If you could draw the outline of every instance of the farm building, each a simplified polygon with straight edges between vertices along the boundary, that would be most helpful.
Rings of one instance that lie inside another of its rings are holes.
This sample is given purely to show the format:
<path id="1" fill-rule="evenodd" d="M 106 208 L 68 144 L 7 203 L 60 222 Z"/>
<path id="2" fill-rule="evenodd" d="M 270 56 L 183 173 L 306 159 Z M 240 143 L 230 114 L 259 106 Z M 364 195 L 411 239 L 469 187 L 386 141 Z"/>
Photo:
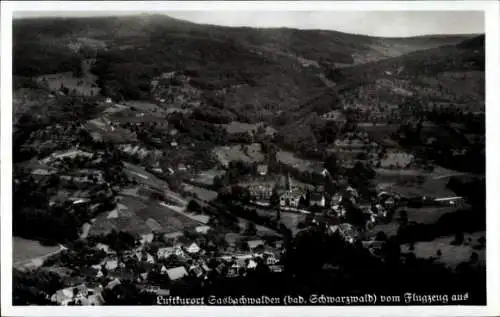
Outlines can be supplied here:
<path id="1" fill-rule="evenodd" d="M 171 281 L 175 281 L 180 279 L 188 275 L 188 273 L 184 267 L 183 266 L 179 266 L 179 267 L 172 268 L 167 270 L 167 274 L 169 278 Z"/>

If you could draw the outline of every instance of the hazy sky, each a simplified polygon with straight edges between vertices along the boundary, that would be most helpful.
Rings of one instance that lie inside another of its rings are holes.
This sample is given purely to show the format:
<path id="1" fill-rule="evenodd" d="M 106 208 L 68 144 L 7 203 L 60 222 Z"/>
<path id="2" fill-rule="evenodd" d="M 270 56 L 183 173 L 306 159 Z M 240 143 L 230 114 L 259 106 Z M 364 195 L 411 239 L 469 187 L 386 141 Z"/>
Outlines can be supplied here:
<path id="1" fill-rule="evenodd" d="M 209 11 L 179 11 L 159 12 L 154 13 L 162 13 L 177 18 L 199 23 L 229 26 L 274 27 L 286 27 L 304 29 L 316 29 L 335 30 L 344 32 L 377 36 L 408 36 L 434 34 L 457 34 L 484 33 L 484 15 L 482 11 L 320 11 Z M 93 12 L 76 11 L 70 12 L 65 11 L 53 12 L 44 11 L 32 12 L 17 12 L 14 17 L 68 16 L 74 17 L 122 15 L 139 14 L 140 12 L 107 11 Z"/>

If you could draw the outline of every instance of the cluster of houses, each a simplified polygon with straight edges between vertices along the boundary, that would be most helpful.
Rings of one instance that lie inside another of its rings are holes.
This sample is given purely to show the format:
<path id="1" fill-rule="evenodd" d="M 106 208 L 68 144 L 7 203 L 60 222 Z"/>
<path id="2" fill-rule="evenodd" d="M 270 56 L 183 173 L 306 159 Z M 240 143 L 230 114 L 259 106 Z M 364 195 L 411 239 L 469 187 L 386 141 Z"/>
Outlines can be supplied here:
<path id="1" fill-rule="evenodd" d="M 64 151 L 51 153 L 53 154 L 40 160 L 31 160 L 26 166 L 35 179 L 43 179 L 54 174 L 62 184 L 103 184 L 105 181 L 102 171 L 91 166 L 96 166 L 102 159 L 100 152 L 92 153 L 81 150 L 77 147 Z"/>
<path id="2" fill-rule="evenodd" d="M 172 284 L 189 276 L 203 282 L 212 276 L 232 278 L 245 275 L 254 270 L 261 264 L 267 265 L 272 272 L 282 272 L 283 268 L 280 264 L 282 249 L 279 241 L 272 246 L 260 239 L 246 241 L 246 247 L 242 248 L 229 247 L 224 253 L 215 253 L 205 250 L 195 242 L 191 242 L 180 233 L 176 235 L 165 234 L 163 238 L 169 245 L 153 249 L 149 248 L 151 240 L 145 241 L 135 249 L 118 254 L 107 245 L 102 243 L 97 243 L 93 248 L 106 253 L 105 258 L 99 263 L 83 269 L 90 278 L 86 280 L 88 285 L 97 285 L 93 288 L 89 288 L 84 284 L 80 284 L 57 291 L 51 298 L 52 302 L 62 305 L 101 305 L 105 303 L 102 294 L 105 290 L 111 290 L 124 280 L 133 281 L 138 288 L 159 295 L 169 295 Z M 211 228 L 207 226 L 201 226 L 197 233 L 206 234 Z"/>
<path id="3" fill-rule="evenodd" d="M 279 201 L 279 206 L 284 209 L 289 208 L 298 209 L 302 199 L 306 199 L 307 194 L 309 191 L 309 206 L 317 205 L 324 208 L 326 202 L 325 197 L 321 190 L 319 189 L 311 191 L 307 186 L 302 186 L 295 184 L 289 174 L 284 180 L 272 181 L 260 181 L 247 185 L 246 187 L 249 191 L 253 203 L 264 206 L 268 206 L 272 203 L 270 202 L 273 192 L 277 194 Z"/>
<path id="4" fill-rule="evenodd" d="M 163 73 L 163 74 L 152 80 L 151 85 L 152 89 L 151 92 L 157 101 L 161 104 L 175 104 L 184 107 L 196 107 L 200 105 L 200 99 L 201 91 L 195 88 L 190 85 L 190 76 L 174 71 Z"/>
<path id="5" fill-rule="evenodd" d="M 105 288 L 101 286 L 94 288 L 90 288 L 84 283 L 59 290 L 50 297 L 50 300 L 54 303 L 62 306 L 73 305 L 85 305 L 96 306 L 103 305 L 105 302 L 102 293 Z M 112 289 L 115 284 L 110 281 L 106 286 L 107 289 Z"/>

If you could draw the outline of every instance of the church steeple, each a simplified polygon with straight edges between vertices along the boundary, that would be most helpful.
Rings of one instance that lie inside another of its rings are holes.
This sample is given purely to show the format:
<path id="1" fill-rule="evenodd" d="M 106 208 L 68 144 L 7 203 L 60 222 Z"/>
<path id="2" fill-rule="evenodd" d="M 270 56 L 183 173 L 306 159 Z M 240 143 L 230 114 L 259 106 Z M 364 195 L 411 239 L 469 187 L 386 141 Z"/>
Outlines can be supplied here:
<path id="1" fill-rule="evenodd" d="M 290 176 L 290 173 L 288 173 L 286 180 L 286 190 L 291 191 L 292 189 L 292 180 Z"/>

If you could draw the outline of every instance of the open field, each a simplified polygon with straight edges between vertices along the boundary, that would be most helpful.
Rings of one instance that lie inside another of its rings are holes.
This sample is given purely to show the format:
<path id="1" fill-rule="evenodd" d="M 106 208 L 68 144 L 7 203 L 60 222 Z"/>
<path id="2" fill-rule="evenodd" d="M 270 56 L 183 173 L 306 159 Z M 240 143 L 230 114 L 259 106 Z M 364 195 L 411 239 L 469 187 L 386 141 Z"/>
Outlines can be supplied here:
<path id="1" fill-rule="evenodd" d="M 447 187 L 447 184 L 449 179 L 444 177 L 443 178 L 435 177 L 431 177 L 435 174 L 427 174 L 420 183 L 415 177 L 409 177 L 405 178 L 401 177 L 394 179 L 392 183 L 386 185 L 385 190 L 393 191 L 402 195 L 409 196 L 427 196 L 439 198 L 440 197 L 450 197 L 455 196 L 455 193 Z"/>
<path id="2" fill-rule="evenodd" d="M 123 102 L 123 105 L 128 107 L 130 108 L 134 108 L 138 111 L 146 112 L 150 112 L 161 111 L 161 108 L 156 105 L 156 104 L 148 102 L 132 100 L 131 101 L 127 101 Z"/>
<path id="3" fill-rule="evenodd" d="M 187 192 L 194 194 L 198 199 L 205 201 L 211 201 L 217 198 L 217 192 L 213 191 L 200 187 L 187 184 L 184 184 L 183 189 Z"/>
<path id="4" fill-rule="evenodd" d="M 115 210 L 99 215 L 92 224 L 88 235 L 108 234 L 112 230 L 123 231 L 140 235 L 154 232 L 169 233 L 195 227 L 201 224 L 200 223 L 180 213 L 164 204 L 154 204 L 156 203 L 147 204 L 143 201 L 137 201 L 129 197 L 122 199 Z"/>
<path id="5" fill-rule="evenodd" d="M 200 225 L 200 223 L 173 210 L 163 205 L 151 205 L 136 213 L 137 217 L 138 216 L 150 226 L 152 231 L 159 231 L 164 233 L 168 233 L 177 231 L 181 231 L 185 229 L 192 228 Z M 151 223 L 155 223 L 155 227 L 151 226 L 150 222 Z"/>
<path id="6" fill-rule="evenodd" d="M 60 87 L 65 87 L 69 89 L 70 93 L 75 91 L 77 95 L 94 96 L 98 95 L 100 90 L 95 84 L 96 79 L 96 75 L 88 74 L 80 78 L 74 77 L 70 71 L 65 73 L 48 74 L 38 77 L 38 81 L 46 83 L 50 90 L 56 91 L 62 88 Z"/>
<path id="7" fill-rule="evenodd" d="M 169 209 L 171 211 L 175 212 L 188 218 L 196 222 L 202 223 L 203 224 L 207 224 L 210 220 L 210 216 L 209 216 L 205 214 L 196 214 L 192 212 L 187 211 L 185 207 L 182 207 L 171 205 L 164 203 L 160 203 L 160 205 L 164 207 Z"/>
<path id="8" fill-rule="evenodd" d="M 281 234 L 276 231 L 261 225 L 256 224 L 255 227 L 257 230 L 257 235 L 259 236 L 272 235 L 277 236 L 281 236 Z M 248 225 L 247 224 L 252 221 L 239 217 L 237 217 L 239 221 L 238 224 L 243 232 L 246 229 Z"/>
<path id="9" fill-rule="evenodd" d="M 320 161 L 315 161 L 302 159 L 296 156 L 291 152 L 279 150 L 276 155 L 277 160 L 282 163 L 297 169 L 302 172 L 315 172 L 320 171 L 323 165 Z"/>
<path id="10" fill-rule="evenodd" d="M 385 233 L 387 237 L 389 237 L 397 235 L 397 232 L 399 227 L 399 223 L 397 221 L 393 221 L 387 224 L 382 224 L 384 223 L 377 224 L 370 230 L 366 233 L 367 238 L 368 237 L 374 237 L 377 233 L 381 231 Z"/>
<path id="11" fill-rule="evenodd" d="M 294 212 L 280 211 L 280 222 L 284 224 L 287 228 L 291 230 L 294 235 L 300 230 L 297 227 L 298 223 L 304 221 L 307 215 L 300 213 Z M 266 209 L 255 207 L 253 208 L 259 216 L 262 216 L 276 218 L 276 211 L 272 209 Z"/>
<path id="12" fill-rule="evenodd" d="M 200 172 L 196 177 L 192 179 L 193 182 L 205 185 L 212 185 L 215 177 L 217 176 L 221 176 L 225 174 L 225 171 L 221 170 L 217 170 L 211 169 L 212 170 L 208 170 Z"/>
<path id="13" fill-rule="evenodd" d="M 408 222 L 414 222 L 424 224 L 432 224 L 437 222 L 440 217 L 447 213 L 453 212 L 457 208 L 447 207 L 435 207 L 413 208 L 404 208 L 407 212 L 408 216 Z"/>
<path id="14" fill-rule="evenodd" d="M 283 212 L 283 210 L 280 214 L 280 222 L 282 222 L 286 227 L 292 231 L 293 235 L 295 235 L 299 230 L 297 227 L 298 223 L 304 221 L 306 217 L 306 215 L 301 213 L 289 212 Z"/>
<path id="15" fill-rule="evenodd" d="M 33 240 L 26 239 L 19 237 L 13 237 L 13 263 L 27 261 L 36 258 L 45 256 L 58 251 L 62 249 L 59 245 L 51 246 L 47 246 L 40 244 L 40 242 Z"/>
<path id="16" fill-rule="evenodd" d="M 414 244 L 414 253 L 417 258 L 426 258 L 437 257 L 436 253 L 439 249 L 441 252 L 441 256 L 436 260 L 439 262 L 444 263 L 451 267 L 456 267 L 457 265 L 470 259 L 472 253 L 476 252 L 478 255 L 480 265 L 486 265 L 486 249 L 478 250 L 474 249 L 473 247 L 478 244 L 478 239 L 483 236 L 485 236 L 485 232 L 481 231 L 465 235 L 465 242 L 461 245 L 453 245 L 450 243 L 454 240 L 453 236 L 440 237 L 432 241 L 426 242 L 418 242 Z M 409 252 L 409 245 L 402 245 L 401 252 Z M 471 238 L 472 242 L 468 242 L 469 238 Z"/>
<path id="17" fill-rule="evenodd" d="M 249 163 L 257 162 L 261 162 L 264 160 L 264 156 L 261 151 L 261 144 L 256 143 L 249 145 L 245 145 L 223 146 L 214 148 L 213 152 L 216 157 L 222 165 L 226 166 L 232 161 L 241 161 Z"/>
<path id="18" fill-rule="evenodd" d="M 91 135 L 94 139 L 116 143 L 129 143 L 136 142 L 137 140 L 136 136 L 129 131 L 125 129 L 118 127 L 112 127 L 106 119 L 102 118 L 96 118 L 85 123 L 85 128 Z"/>
<path id="19" fill-rule="evenodd" d="M 258 127 L 264 126 L 264 123 L 248 124 L 248 123 L 233 121 L 231 123 L 222 125 L 222 126 L 226 128 L 226 130 L 229 134 L 246 133 L 255 133 L 260 128 Z M 273 135 L 277 132 L 276 131 L 275 129 L 269 126 L 268 125 L 265 129 L 265 134 L 269 135 Z"/>
<path id="20" fill-rule="evenodd" d="M 43 265 L 43 263 L 48 257 L 56 254 L 66 249 L 63 245 L 47 246 L 40 244 L 40 242 L 33 240 L 26 239 L 18 237 L 13 237 L 13 266 L 18 269 L 28 269 L 37 268 Z"/>
<path id="21" fill-rule="evenodd" d="M 140 166 L 125 162 L 124 165 L 124 171 L 127 175 L 129 177 L 137 181 L 138 183 L 143 184 L 155 189 L 162 191 L 168 189 L 168 185 L 165 181 L 161 180 L 141 167 Z"/>

